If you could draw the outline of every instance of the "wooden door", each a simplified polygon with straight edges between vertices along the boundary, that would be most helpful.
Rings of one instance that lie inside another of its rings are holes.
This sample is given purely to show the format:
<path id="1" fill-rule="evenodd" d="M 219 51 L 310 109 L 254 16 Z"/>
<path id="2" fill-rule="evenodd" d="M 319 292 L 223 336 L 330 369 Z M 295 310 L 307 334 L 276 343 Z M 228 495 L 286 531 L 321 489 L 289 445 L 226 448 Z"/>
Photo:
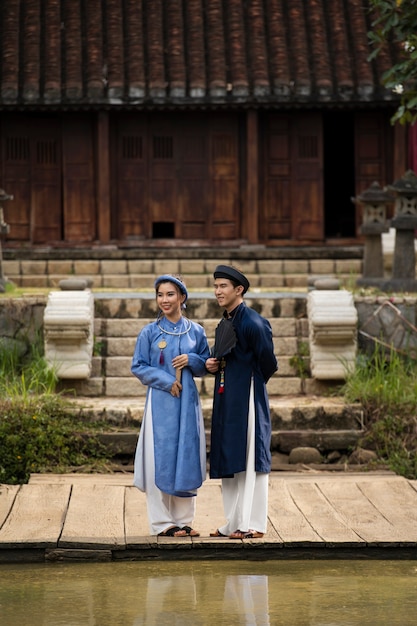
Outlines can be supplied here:
<path id="1" fill-rule="evenodd" d="M 62 160 L 61 127 L 60 120 L 55 118 L 41 124 L 32 124 L 31 131 L 31 239 L 33 243 L 45 243 L 59 241 L 63 238 L 62 221 Z"/>
<path id="2" fill-rule="evenodd" d="M 209 127 L 209 174 L 208 179 L 210 191 L 209 199 L 207 229 L 207 236 L 212 240 L 237 239 L 241 237 L 241 199 L 239 189 L 239 170 L 238 118 L 234 116 L 221 116 L 217 115 L 212 117 Z"/>
<path id="3" fill-rule="evenodd" d="M 296 240 L 307 240 L 315 241 L 324 239 L 324 221 L 323 173 L 322 118 L 320 113 L 311 113 L 300 116 L 293 125 L 292 139 L 293 143 L 293 152 L 292 201 L 293 207 L 292 230 L 292 238 Z"/>
<path id="4" fill-rule="evenodd" d="M 292 231 L 292 217 L 291 213 L 292 203 L 292 183 L 291 179 L 292 169 L 291 144 L 291 122 L 289 116 L 282 116 L 274 115 L 265 121 L 263 140 L 263 156 L 261 194 L 261 202 L 259 231 L 261 239 L 265 240 L 274 239 L 290 239 Z"/>
<path id="5" fill-rule="evenodd" d="M 209 182 L 207 156 L 207 131 L 201 117 L 196 119 L 184 120 L 175 139 L 178 146 L 177 177 L 177 197 L 175 202 L 177 214 L 176 236 L 185 239 L 202 239 L 207 237 L 207 219 L 209 215 Z"/>
<path id="6" fill-rule="evenodd" d="M 24 118 L 19 119 L 2 114 L 1 118 L 1 186 L 6 192 L 14 197 L 13 201 L 8 201 L 4 207 L 4 218 L 10 227 L 9 240 L 22 242 L 31 240 L 30 219 L 31 195 L 31 174 L 30 170 L 31 150 L 30 127 Z"/>
<path id="7" fill-rule="evenodd" d="M 35 244 L 44 244 L 64 241 L 71 242 L 89 242 L 96 238 L 93 132 L 92 120 L 88 117 L 80 115 L 54 116 L 4 115 L 2 119 L 1 132 L 1 184 L 8 193 L 13 194 L 14 200 L 7 205 L 5 218 L 10 227 L 9 241 L 26 241 Z"/>
<path id="8" fill-rule="evenodd" d="M 134 239 L 148 236 L 148 221 L 147 217 L 148 197 L 147 129 L 145 116 L 129 115 L 113 118 L 111 130 L 111 146 L 112 166 L 114 174 L 111 186 L 112 224 L 113 237 L 117 239 Z"/>
<path id="9" fill-rule="evenodd" d="M 270 240 L 291 239 L 298 241 L 313 241 L 322 240 L 324 231 L 323 218 L 323 155 L 321 114 L 305 113 L 303 114 L 271 114 L 262 119 L 261 137 L 262 147 L 262 162 L 260 202 L 260 219 L 259 230 L 261 239 L 266 241 Z"/>
<path id="10" fill-rule="evenodd" d="M 391 129 L 388 117 L 382 113 L 375 112 L 369 113 L 364 112 L 355 114 L 355 195 L 357 196 L 370 187 L 370 185 L 376 180 L 382 187 L 393 181 L 387 180 L 386 155 L 386 143 Z M 363 221 L 362 210 L 360 204 L 356 204 L 356 226 L 358 230 Z"/>
<path id="11" fill-rule="evenodd" d="M 146 116 L 134 116 L 119 118 L 114 121 L 113 132 L 114 157 L 112 167 L 115 176 L 112 186 L 114 192 L 112 196 L 113 232 L 118 239 L 129 239 L 137 237 L 154 238 L 166 237 L 188 239 L 225 239 L 239 236 L 239 212 L 240 202 L 239 189 L 238 136 L 236 119 L 212 117 L 200 114 L 162 116 L 150 114 Z"/>
<path id="12" fill-rule="evenodd" d="M 33 243 L 45 243 L 60 240 L 62 231 L 61 216 L 61 139 L 59 119 L 55 118 L 20 116 L 3 116 L 1 131 L 2 158 L 1 171 L 2 184 L 6 191 L 14 196 L 6 210 L 5 220 L 10 226 L 9 240 L 22 241 L 29 241 Z"/>
<path id="13" fill-rule="evenodd" d="M 72 115 L 66 119 L 63 125 L 63 239 L 68 242 L 90 242 L 96 238 L 96 200 L 94 179 L 93 128 L 90 118 L 86 116 Z"/>

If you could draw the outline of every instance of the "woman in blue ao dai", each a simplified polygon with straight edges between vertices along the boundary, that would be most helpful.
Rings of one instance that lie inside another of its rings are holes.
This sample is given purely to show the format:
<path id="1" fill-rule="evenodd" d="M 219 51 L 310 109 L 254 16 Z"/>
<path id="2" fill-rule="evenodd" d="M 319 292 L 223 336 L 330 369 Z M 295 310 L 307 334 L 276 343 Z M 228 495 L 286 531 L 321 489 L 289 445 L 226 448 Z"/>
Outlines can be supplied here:
<path id="1" fill-rule="evenodd" d="M 197 491 L 206 478 L 206 444 L 201 404 L 194 378 L 206 375 L 205 363 L 210 353 L 206 335 L 202 326 L 186 318 L 182 313 L 188 294 L 185 284 L 178 276 L 162 275 L 154 282 L 158 312 L 157 319 L 144 327 L 138 336 L 132 362 L 131 372 L 147 387 L 146 404 L 135 457 L 134 485 L 146 493 L 148 516 L 151 534 L 174 537 L 200 535 L 192 526 L 195 513 Z"/>

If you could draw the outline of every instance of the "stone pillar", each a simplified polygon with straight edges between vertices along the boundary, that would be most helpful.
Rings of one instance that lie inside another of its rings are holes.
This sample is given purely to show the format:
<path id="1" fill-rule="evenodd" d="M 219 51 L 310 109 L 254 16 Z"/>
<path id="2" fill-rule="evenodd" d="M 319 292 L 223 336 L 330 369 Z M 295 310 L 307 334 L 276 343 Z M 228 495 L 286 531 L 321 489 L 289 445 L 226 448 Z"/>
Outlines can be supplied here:
<path id="1" fill-rule="evenodd" d="M 381 285 L 384 278 L 384 264 L 382 244 L 382 239 L 381 234 L 389 231 L 389 226 L 386 221 L 386 208 L 387 204 L 394 201 L 394 197 L 386 191 L 381 188 L 379 184 L 375 180 L 370 187 L 357 197 L 351 200 L 363 205 L 363 223 L 360 230 L 361 234 L 365 236 L 363 271 L 362 277 L 357 280 L 357 284 L 363 286 L 377 286 Z"/>
<path id="2" fill-rule="evenodd" d="M 415 246 L 415 231 L 417 228 L 417 175 L 409 169 L 402 178 L 392 184 L 389 188 L 395 192 L 396 196 L 394 208 L 394 216 L 390 225 L 396 229 L 393 265 L 392 279 L 384 283 L 383 288 L 386 291 L 417 292 L 417 282 L 415 278 L 415 267 L 416 263 Z"/>
<path id="3" fill-rule="evenodd" d="M 8 194 L 2 189 L 0 189 L 0 292 L 5 292 L 5 287 L 7 283 L 9 283 L 3 272 L 3 264 L 2 243 L 1 239 L 9 233 L 10 229 L 9 225 L 4 221 L 3 202 L 9 200 L 13 200 L 13 196 Z"/>

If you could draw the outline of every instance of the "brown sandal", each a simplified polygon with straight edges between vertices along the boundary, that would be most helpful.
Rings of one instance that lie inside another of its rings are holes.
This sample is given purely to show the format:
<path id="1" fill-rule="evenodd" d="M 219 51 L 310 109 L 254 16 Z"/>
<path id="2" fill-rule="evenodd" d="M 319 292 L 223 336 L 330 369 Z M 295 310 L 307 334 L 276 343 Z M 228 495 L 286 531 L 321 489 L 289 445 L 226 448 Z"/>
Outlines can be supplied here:
<path id="1" fill-rule="evenodd" d="M 210 537 L 227 537 L 227 535 L 222 534 L 217 528 L 215 532 L 210 533 Z"/>
<path id="2" fill-rule="evenodd" d="M 259 538 L 263 538 L 264 535 L 265 534 L 257 531 L 251 530 L 246 531 L 236 530 L 236 531 L 232 533 L 229 537 L 231 539 L 246 539 Z"/>

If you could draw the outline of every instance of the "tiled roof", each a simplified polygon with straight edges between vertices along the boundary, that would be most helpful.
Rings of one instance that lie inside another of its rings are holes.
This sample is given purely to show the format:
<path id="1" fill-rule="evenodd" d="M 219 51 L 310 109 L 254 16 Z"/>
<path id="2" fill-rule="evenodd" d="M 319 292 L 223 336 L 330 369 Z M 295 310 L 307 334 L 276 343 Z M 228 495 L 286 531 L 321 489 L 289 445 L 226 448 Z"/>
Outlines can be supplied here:
<path id="1" fill-rule="evenodd" d="M 380 76 L 393 62 L 390 51 L 370 64 L 367 59 L 370 52 L 367 35 L 372 19 L 368 8 L 371 0 L 0 0 L 0 108 L 30 105 L 35 108 L 121 105 L 125 106 L 256 105 L 381 102 L 388 102 L 394 97 L 380 86 Z"/>

